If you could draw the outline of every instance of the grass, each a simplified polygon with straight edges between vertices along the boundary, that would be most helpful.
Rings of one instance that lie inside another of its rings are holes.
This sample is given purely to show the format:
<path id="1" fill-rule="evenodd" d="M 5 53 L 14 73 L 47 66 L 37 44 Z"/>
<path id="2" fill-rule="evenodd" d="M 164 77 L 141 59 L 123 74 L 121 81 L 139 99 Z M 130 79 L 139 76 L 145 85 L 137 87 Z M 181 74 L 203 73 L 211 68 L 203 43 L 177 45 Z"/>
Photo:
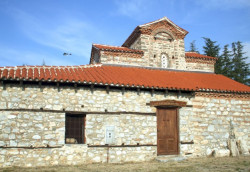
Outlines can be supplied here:
<path id="1" fill-rule="evenodd" d="M 250 172 L 250 156 L 240 157 L 234 157 L 212 158 L 196 158 L 190 159 L 180 162 L 174 162 L 162 163 L 154 161 L 149 162 L 137 163 L 110 164 L 102 163 L 93 164 L 89 164 L 70 166 L 66 166 L 32 167 L 30 168 L 20 167 L 0 168 L 0 172 L 59 172 L 80 172 L 84 171 L 97 172 L 113 172 L 117 171 L 144 172 L 162 172 L 167 171 L 172 172 L 170 171 L 179 172 L 206 172 L 211 171 L 222 172 L 229 171 L 227 172 L 241 171 Z"/>

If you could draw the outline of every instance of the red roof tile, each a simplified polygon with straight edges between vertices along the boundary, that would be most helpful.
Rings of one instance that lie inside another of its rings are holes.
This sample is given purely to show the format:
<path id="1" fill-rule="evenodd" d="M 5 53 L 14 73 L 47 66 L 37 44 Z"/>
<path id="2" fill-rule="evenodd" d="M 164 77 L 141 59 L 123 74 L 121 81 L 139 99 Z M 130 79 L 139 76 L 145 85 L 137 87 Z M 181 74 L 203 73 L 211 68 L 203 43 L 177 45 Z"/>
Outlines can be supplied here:
<path id="1" fill-rule="evenodd" d="M 211 73 L 188 72 L 163 70 L 158 69 L 134 67 L 115 66 L 105 65 L 98 64 L 98 65 L 70 66 L 30 66 L 8 67 L 0 68 L 0 80 L 14 80 L 21 79 L 39 81 L 48 81 L 77 82 L 90 84 L 91 83 L 124 86 L 146 88 L 150 88 L 169 89 L 197 91 L 203 90 L 210 91 L 242 92 L 246 92 L 250 93 L 250 87 L 237 82 L 228 78 L 224 76 Z"/>
<path id="2" fill-rule="evenodd" d="M 97 44 L 93 44 L 94 47 L 101 50 L 106 51 L 114 51 L 123 52 L 127 52 L 143 54 L 143 51 L 141 50 L 132 49 L 125 47 L 115 46 L 103 45 Z"/>
<path id="3" fill-rule="evenodd" d="M 185 52 L 185 57 L 198 58 L 202 58 L 210 59 L 213 60 L 211 59 L 216 60 L 218 59 L 215 57 L 208 56 L 204 55 L 194 52 Z"/>

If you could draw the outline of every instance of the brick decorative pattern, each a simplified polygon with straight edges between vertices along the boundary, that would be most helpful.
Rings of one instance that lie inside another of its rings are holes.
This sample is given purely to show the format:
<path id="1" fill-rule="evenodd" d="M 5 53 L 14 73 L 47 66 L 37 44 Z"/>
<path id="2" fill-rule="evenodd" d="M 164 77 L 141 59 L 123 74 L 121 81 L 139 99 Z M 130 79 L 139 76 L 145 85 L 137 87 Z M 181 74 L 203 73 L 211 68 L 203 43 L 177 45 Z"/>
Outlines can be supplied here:
<path id="1" fill-rule="evenodd" d="M 187 63 L 197 63 L 206 64 L 210 64 L 214 65 L 216 62 L 216 60 L 212 60 L 203 58 L 195 58 L 185 57 Z"/>
<path id="2" fill-rule="evenodd" d="M 146 26 L 147 27 L 142 27 L 140 30 L 141 34 L 151 35 L 157 33 L 155 32 L 159 32 L 159 30 L 165 30 L 163 31 L 168 32 L 174 35 L 175 39 L 184 39 L 186 35 L 187 34 L 185 34 L 177 29 L 171 24 L 165 20 L 158 22 L 154 24 Z"/>
<path id="3" fill-rule="evenodd" d="M 249 100 L 250 98 L 250 94 L 237 94 L 231 93 L 233 94 L 223 93 L 219 93 L 203 92 L 196 92 L 195 95 L 198 96 L 206 97 L 211 98 L 216 98 L 231 99 L 238 99 Z"/>

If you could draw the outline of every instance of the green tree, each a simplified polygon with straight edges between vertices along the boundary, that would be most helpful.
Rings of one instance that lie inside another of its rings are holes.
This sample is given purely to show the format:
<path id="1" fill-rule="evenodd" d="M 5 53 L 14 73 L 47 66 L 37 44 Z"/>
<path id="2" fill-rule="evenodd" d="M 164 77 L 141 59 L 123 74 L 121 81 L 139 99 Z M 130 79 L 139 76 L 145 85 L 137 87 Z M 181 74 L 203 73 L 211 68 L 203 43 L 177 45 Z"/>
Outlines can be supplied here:
<path id="1" fill-rule="evenodd" d="M 195 41 L 194 39 L 190 44 L 190 50 L 188 51 L 192 52 L 196 52 L 199 53 L 199 52 L 196 46 Z"/>
<path id="2" fill-rule="evenodd" d="M 221 73 L 219 74 L 222 74 L 230 78 L 232 78 L 232 71 L 233 67 L 232 62 L 231 56 L 232 58 L 231 50 L 230 52 L 228 48 L 229 46 L 228 44 L 224 46 L 222 55 L 220 56 L 221 64 L 222 65 L 221 68 Z"/>
<path id="3" fill-rule="evenodd" d="M 46 63 L 44 59 L 43 58 L 42 66 L 46 66 Z"/>
<path id="4" fill-rule="evenodd" d="M 240 41 L 236 42 L 233 42 L 232 45 L 232 57 L 233 55 L 232 62 L 233 67 L 232 70 L 232 79 L 236 80 L 237 81 L 245 84 L 250 85 L 250 81 L 249 74 L 250 76 L 249 64 L 246 62 L 247 58 L 248 57 L 244 57 L 245 52 L 243 52 L 243 49 L 244 47 Z"/>
<path id="5" fill-rule="evenodd" d="M 216 61 L 215 68 L 215 73 L 222 73 L 222 65 L 223 67 L 222 61 L 219 55 L 220 48 L 219 45 L 215 45 L 217 44 L 217 41 L 213 41 L 209 38 L 203 37 L 203 38 L 205 41 L 205 46 L 203 46 L 203 50 L 205 55 L 213 57 L 217 57 L 219 59 Z"/>

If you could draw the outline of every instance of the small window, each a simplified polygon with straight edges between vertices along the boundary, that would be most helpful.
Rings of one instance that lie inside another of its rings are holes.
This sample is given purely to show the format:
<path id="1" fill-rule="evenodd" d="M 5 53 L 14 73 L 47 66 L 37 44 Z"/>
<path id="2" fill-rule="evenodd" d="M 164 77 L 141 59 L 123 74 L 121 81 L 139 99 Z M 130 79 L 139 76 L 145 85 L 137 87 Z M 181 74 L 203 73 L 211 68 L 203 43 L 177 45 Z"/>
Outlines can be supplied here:
<path id="1" fill-rule="evenodd" d="M 65 143 L 68 144 L 84 144 L 85 142 L 85 115 L 77 114 L 66 114 L 66 121 L 65 138 Z"/>
<path id="2" fill-rule="evenodd" d="M 162 68 L 167 68 L 168 66 L 168 59 L 166 54 L 162 54 L 161 57 Z"/>

